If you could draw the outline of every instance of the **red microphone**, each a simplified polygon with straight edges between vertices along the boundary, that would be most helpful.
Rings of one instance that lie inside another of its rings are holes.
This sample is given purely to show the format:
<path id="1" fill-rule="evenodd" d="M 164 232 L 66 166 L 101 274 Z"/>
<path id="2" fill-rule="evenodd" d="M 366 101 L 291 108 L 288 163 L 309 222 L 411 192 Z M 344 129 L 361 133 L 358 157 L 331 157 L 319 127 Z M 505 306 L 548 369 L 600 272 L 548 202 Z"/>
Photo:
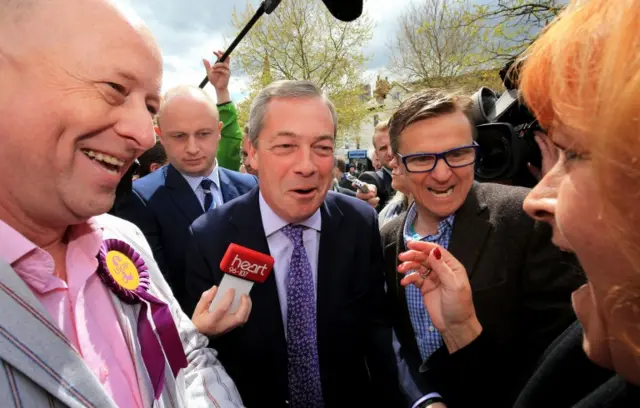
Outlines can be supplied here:
<path id="1" fill-rule="evenodd" d="M 220 268 L 225 274 L 218 288 L 217 293 L 210 306 L 209 311 L 216 309 L 217 305 L 227 292 L 231 288 L 235 289 L 234 299 L 228 313 L 235 313 L 240 303 L 240 299 L 243 294 L 248 295 L 254 283 L 263 283 L 267 278 L 271 272 L 275 261 L 273 257 L 239 245 L 231 243 L 221 261 Z"/>

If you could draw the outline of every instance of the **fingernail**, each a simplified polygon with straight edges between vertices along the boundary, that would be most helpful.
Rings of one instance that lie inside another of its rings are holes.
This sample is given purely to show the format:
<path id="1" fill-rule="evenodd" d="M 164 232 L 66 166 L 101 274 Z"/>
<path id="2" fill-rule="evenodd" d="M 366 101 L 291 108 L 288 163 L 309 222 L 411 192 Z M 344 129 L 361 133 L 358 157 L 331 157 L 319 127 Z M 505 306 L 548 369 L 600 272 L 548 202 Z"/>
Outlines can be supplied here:
<path id="1" fill-rule="evenodd" d="M 435 248 L 433 252 L 435 259 L 439 261 L 441 258 L 441 252 L 439 248 Z"/>

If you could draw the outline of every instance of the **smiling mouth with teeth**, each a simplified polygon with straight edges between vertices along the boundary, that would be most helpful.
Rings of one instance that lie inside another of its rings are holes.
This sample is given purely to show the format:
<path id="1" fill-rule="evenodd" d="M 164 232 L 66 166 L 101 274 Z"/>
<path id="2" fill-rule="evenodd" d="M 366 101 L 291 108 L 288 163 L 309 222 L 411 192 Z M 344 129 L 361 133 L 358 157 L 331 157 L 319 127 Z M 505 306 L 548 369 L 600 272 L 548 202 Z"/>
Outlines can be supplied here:
<path id="1" fill-rule="evenodd" d="M 427 188 L 431 193 L 437 197 L 442 198 L 447 197 L 451 195 L 454 189 L 454 185 L 444 190 L 440 190 L 431 188 Z"/>
<path id="2" fill-rule="evenodd" d="M 120 170 L 125 163 L 121 160 L 115 157 L 102 153 L 86 149 L 82 149 L 82 152 L 88 157 L 100 165 L 106 170 L 110 173 L 115 175 L 119 173 Z"/>

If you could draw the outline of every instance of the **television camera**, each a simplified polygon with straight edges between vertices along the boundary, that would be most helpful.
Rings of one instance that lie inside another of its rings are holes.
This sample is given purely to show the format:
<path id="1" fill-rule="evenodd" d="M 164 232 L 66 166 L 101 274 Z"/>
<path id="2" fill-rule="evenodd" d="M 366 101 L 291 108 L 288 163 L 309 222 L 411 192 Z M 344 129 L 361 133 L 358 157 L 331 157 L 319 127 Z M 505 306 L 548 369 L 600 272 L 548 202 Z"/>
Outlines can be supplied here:
<path id="1" fill-rule="evenodd" d="M 477 130 L 477 142 L 480 147 L 475 167 L 476 180 L 483 182 L 497 182 L 529 187 L 533 187 L 538 182 L 529 170 L 528 163 L 536 167 L 541 168 L 541 152 L 534 138 L 535 131 L 543 131 L 538 122 L 522 101 L 518 87 L 518 76 L 521 62 L 515 65 L 515 59 L 508 62 L 500 71 L 500 76 L 506 89 L 502 94 L 483 86 L 472 96 L 473 102 L 472 114 Z"/>

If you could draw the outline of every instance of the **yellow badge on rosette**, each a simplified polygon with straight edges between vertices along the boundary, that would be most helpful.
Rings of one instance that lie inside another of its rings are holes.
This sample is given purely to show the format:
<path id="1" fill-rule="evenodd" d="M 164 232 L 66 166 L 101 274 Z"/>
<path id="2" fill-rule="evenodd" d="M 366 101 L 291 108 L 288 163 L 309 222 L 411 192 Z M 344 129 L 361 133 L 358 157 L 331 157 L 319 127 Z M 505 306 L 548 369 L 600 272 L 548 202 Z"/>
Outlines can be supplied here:
<path id="1" fill-rule="evenodd" d="M 140 284 L 140 278 L 138 270 L 131 259 L 121 252 L 112 249 L 111 251 L 107 252 L 106 259 L 107 270 L 113 279 L 122 287 L 128 290 L 136 290 Z"/>

